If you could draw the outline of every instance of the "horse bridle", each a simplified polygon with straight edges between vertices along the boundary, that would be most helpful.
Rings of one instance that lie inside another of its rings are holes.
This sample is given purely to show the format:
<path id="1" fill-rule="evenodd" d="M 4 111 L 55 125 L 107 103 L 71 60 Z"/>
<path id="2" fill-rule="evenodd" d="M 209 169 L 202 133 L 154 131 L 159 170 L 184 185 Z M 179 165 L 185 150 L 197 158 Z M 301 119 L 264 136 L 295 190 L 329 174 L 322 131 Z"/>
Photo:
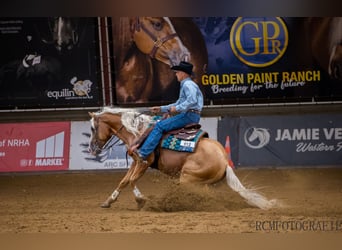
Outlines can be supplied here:
<path id="1" fill-rule="evenodd" d="M 119 136 L 118 135 L 120 131 L 124 128 L 124 125 L 120 125 L 122 126 L 115 132 L 114 131 L 114 136 L 113 134 L 109 140 L 107 140 L 107 141 L 101 148 L 99 145 L 99 141 L 98 143 L 99 139 L 97 138 L 96 138 L 94 143 L 93 145 L 95 146 L 93 150 L 97 151 L 101 151 L 105 149 L 106 149 L 107 145 L 112 141 L 110 140 L 114 137 L 113 136 L 117 137 L 117 141 L 112 145 L 114 145 L 121 140 Z M 94 128 L 95 132 L 96 135 L 96 129 L 98 128 Z"/>
<path id="2" fill-rule="evenodd" d="M 178 34 L 177 33 L 173 33 L 161 38 L 156 37 L 151 31 L 147 29 L 145 25 L 141 22 L 140 21 L 139 17 L 136 17 L 133 26 L 133 31 L 140 32 L 141 30 L 145 32 L 152 40 L 154 43 L 154 45 L 149 55 L 151 58 L 155 58 L 155 55 L 157 51 L 165 42 L 178 36 Z"/>

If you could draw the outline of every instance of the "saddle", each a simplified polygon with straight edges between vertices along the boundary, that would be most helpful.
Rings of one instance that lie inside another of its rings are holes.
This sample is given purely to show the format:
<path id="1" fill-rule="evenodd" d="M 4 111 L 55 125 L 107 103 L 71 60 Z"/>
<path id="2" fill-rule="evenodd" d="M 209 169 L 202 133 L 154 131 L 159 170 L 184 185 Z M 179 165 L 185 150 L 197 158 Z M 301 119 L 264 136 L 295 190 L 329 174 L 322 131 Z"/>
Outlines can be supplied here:
<path id="1" fill-rule="evenodd" d="M 175 148 L 170 148 L 170 142 L 174 147 L 174 145 L 178 144 L 174 142 L 177 140 L 180 141 L 188 141 L 197 140 L 202 137 L 208 137 L 208 133 L 202 130 L 201 129 L 201 125 L 197 123 L 193 123 L 185 126 L 179 129 L 172 130 L 165 133 L 162 138 L 162 147 L 165 148 L 176 150 Z M 136 141 L 134 141 L 128 150 L 128 155 L 132 155 L 135 150 L 141 146 L 146 139 L 149 134 L 152 130 L 154 126 L 152 126 L 146 130 Z M 178 149 L 178 151 L 184 151 L 191 152 L 194 150 L 188 151 L 190 150 L 180 150 Z"/>
<path id="2" fill-rule="evenodd" d="M 201 128 L 201 125 L 196 123 L 192 123 L 187 125 L 182 128 L 166 132 L 163 137 L 163 138 L 173 135 L 175 138 L 183 140 L 191 140 L 194 138 Z"/>
<path id="3" fill-rule="evenodd" d="M 197 146 L 198 141 L 203 137 L 209 137 L 207 132 L 203 131 L 200 124 L 190 124 L 182 128 L 167 132 L 163 137 L 161 141 L 161 147 L 165 149 L 182 152 L 194 152 Z"/>

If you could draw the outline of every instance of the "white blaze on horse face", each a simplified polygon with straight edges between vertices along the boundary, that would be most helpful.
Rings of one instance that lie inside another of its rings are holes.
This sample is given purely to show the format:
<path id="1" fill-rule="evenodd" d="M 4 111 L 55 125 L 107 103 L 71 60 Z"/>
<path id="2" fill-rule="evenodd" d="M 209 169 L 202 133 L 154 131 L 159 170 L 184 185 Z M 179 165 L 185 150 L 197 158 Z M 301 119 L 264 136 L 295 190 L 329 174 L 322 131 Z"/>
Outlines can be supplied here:
<path id="1" fill-rule="evenodd" d="M 55 43 L 55 46 L 57 50 L 61 52 L 64 49 L 71 50 L 73 47 L 78 41 L 78 35 L 76 30 L 74 30 L 74 26 L 72 20 L 68 18 L 59 17 L 54 20 L 54 26 L 53 31 L 54 29 L 53 39 L 52 43 Z"/>
<path id="2" fill-rule="evenodd" d="M 63 41 L 62 38 L 63 40 L 62 35 L 62 31 L 64 24 L 62 17 L 59 17 L 58 20 L 58 24 L 57 28 L 58 26 L 57 35 L 57 40 L 56 42 L 58 46 L 57 47 L 58 50 L 61 50 Z"/>
<path id="3" fill-rule="evenodd" d="M 90 121 L 91 123 L 91 128 L 94 129 L 95 129 L 94 117 L 93 119 L 92 117 Z"/>
<path id="4" fill-rule="evenodd" d="M 93 131 L 95 131 L 95 126 L 94 119 L 93 116 L 90 120 L 91 126 L 91 135 L 89 141 L 89 145 L 88 149 L 90 153 L 91 151 L 92 153 L 91 144 L 93 140 L 94 135 Z"/>
<path id="5" fill-rule="evenodd" d="M 174 37 L 174 38 L 177 42 L 177 44 L 179 48 L 175 48 L 171 50 L 167 51 L 167 55 L 170 61 L 169 65 L 172 66 L 177 65 L 181 62 L 179 61 L 190 61 L 190 53 L 188 49 L 183 43 L 179 37 L 179 36 Z M 169 17 L 163 17 L 163 18 L 168 24 L 172 32 L 173 33 L 177 33 Z"/>

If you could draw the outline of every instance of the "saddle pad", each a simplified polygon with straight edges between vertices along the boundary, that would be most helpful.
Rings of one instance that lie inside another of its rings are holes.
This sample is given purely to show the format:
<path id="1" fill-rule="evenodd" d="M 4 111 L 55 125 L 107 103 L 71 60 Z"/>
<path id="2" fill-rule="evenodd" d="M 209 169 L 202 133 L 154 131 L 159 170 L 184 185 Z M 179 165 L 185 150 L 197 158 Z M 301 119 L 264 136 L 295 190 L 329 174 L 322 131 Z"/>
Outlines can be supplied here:
<path id="1" fill-rule="evenodd" d="M 208 137 L 207 132 L 206 132 L 201 129 L 189 140 L 181 139 L 177 138 L 177 135 L 169 135 L 163 138 L 161 142 L 161 147 L 165 149 L 168 149 L 176 151 L 185 152 L 194 152 L 196 148 L 197 143 L 202 136 L 204 136 Z"/>

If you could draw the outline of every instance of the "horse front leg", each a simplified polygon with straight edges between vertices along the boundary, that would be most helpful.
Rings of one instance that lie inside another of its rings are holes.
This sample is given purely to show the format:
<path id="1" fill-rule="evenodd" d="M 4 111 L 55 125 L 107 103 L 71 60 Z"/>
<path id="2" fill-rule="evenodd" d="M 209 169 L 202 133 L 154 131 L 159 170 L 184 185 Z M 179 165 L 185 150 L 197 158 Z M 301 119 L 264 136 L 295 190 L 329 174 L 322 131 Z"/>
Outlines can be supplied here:
<path id="1" fill-rule="evenodd" d="M 131 177 L 135 171 L 135 170 L 137 166 L 136 162 L 133 162 L 126 174 L 120 182 L 117 187 L 113 192 L 106 200 L 106 201 L 101 204 L 101 207 L 104 208 L 110 208 L 111 204 L 115 202 L 117 199 L 122 189 L 126 187 L 130 182 Z"/>

